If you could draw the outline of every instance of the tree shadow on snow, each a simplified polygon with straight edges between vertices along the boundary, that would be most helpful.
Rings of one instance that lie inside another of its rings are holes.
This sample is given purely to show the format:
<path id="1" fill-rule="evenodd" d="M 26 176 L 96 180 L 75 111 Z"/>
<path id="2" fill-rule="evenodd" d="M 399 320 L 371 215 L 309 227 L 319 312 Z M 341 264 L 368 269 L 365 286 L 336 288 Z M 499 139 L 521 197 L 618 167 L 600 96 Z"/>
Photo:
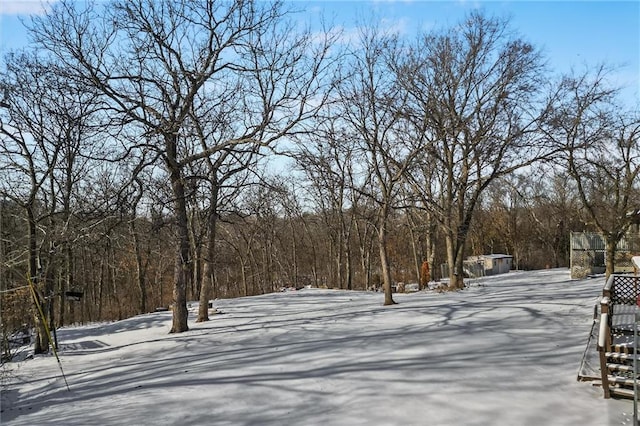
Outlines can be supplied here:
<path id="1" fill-rule="evenodd" d="M 365 401 L 417 398 L 427 403 L 437 392 L 439 405 L 450 404 L 449 410 L 455 411 L 466 395 L 481 395 L 490 392 L 527 393 L 544 387 L 563 386 L 568 376 L 574 377 L 580 362 L 585 336 L 589 332 L 591 307 L 584 304 L 600 290 L 583 283 L 572 287 L 572 282 L 546 282 L 542 274 L 536 282 L 502 281 L 452 294 L 419 293 L 396 296 L 400 304 L 390 307 L 380 307 L 380 296 L 375 294 L 325 291 L 304 291 L 220 301 L 227 315 L 205 323 L 194 324 L 190 331 L 162 339 L 131 343 L 135 345 L 151 344 L 146 350 L 108 364 L 101 362 L 80 371 L 69 368 L 68 381 L 73 391 L 68 392 L 55 377 L 38 377 L 39 387 L 28 394 L 12 394 L 11 408 L 2 413 L 2 421 L 15 420 L 25 413 L 43 412 L 37 420 L 70 425 L 88 423 L 81 410 L 66 409 L 80 403 L 106 401 L 116 397 L 140 401 L 139 394 L 165 395 L 189 388 L 195 395 L 216 389 L 229 389 L 228 393 L 219 394 L 215 405 L 190 410 L 184 424 L 209 424 L 213 419 L 220 424 L 249 425 L 271 425 L 334 422 L 348 410 L 352 412 Z M 161 319 L 152 316 L 96 329 L 96 336 L 117 332 L 125 327 L 156 327 Z M 258 410 L 248 407 L 258 397 L 269 398 L 270 402 Z M 485 424 L 492 418 L 480 416 L 467 424 Z M 164 406 L 162 401 L 148 400 L 150 410 Z M 587 315 L 584 322 L 575 320 L 577 308 Z M 116 424 L 123 419 L 99 419 L 104 424 Z M 453 381 L 464 381 L 464 386 L 449 386 Z M 198 407 L 198 397 L 188 403 Z"/>

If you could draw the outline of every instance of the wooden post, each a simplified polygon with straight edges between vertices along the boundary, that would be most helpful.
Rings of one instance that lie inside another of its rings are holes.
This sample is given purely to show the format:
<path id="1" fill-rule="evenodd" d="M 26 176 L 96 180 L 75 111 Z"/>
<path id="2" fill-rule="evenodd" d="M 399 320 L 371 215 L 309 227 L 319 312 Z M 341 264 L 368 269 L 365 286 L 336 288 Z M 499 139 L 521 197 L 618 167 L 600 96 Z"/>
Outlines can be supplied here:
<path id="1" fill-rule="evenodd" d="M 608 319 L 609 314 L 603 312 L 601 315 L 598 340 L 598 346 L 600 365 L 602 386 L 604 393 L 604 398 L 607 399 L 611 397 L 608 379 L 608 373 L 606 353 L 608 344 L 606 336 L 609 334 Z"/>

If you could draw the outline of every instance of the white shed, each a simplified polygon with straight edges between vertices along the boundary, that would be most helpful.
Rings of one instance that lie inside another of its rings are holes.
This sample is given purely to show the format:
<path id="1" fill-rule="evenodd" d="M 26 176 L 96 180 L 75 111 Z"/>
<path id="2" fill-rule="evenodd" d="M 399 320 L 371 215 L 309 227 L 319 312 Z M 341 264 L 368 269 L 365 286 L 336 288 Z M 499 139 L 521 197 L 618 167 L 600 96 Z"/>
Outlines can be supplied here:
<path id="1" fill-rule="evenodd" d="M 492 254 L 488 255 L 473 256 L 468 258 L 467 262 L 472 262 L 476 263 L 483 268 L 483 275 L 487 276 L 505 273 L 509 272 L 512 267 L 513 256 L 504 254 Z"/>

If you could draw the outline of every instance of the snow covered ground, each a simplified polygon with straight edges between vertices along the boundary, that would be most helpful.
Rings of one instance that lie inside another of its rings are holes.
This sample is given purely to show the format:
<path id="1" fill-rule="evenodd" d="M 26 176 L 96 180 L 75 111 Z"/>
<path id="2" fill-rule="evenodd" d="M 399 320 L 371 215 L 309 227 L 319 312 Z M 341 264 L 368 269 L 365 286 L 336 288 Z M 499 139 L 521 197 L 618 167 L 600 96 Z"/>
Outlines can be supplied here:
<path id="1" fill-rule="evenodd" d="M 14 365 L 12 382 L 2 385 L 1 425 L 484 425 L 632 425 L 632 401 L 603 399 L 601 389 L 576 379 L 603 279 L 570 280 L 568 269 L 508 273 L 472 282 L 471 287 L 458 293 L 423 292 L 393 295 L 399 305 L 384 307 L 381 293 L 310 289 L 215 302 L 221 312 L 206 323 L 195 323 L 195 313 L 190 314 L 189 332 L 170 336 L 171 312 L 157 312 L 114 323 L 59 329 L 61 361 L 71 390 L 66 389 L 54 356 L 43 356 Z"/>

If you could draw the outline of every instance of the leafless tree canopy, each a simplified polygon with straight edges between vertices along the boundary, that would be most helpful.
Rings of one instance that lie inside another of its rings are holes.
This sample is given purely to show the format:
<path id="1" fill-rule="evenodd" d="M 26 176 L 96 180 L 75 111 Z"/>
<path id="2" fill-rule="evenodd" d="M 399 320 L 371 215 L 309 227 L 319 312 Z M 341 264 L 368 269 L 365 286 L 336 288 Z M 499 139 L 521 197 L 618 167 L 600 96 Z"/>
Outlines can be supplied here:
<path id="1" fill-rule="evenodd" d="M 603 233 L 608 242 L 607 272 L 613 272 L 616 244 L 638 224 L 639 116 L 621 103 L 618 90 L 609 83 L 605 66 L 563 76 L 548 68 L 539 49 L 516 32 L 509 21 L 473 12 L 457 25 L 404 38 L 372 23 L 361 26 L 356 40 L 346 40 L 332 27 L 311 31 L 285 3 L 256 1 L 195 1 L 145 0 L 86 3 L 61 0 L 28 25 L 33 44 L 2 59 L 0 92 L 7 94 L 0 107 L 0 287 L 2 298 L 3 353 L 10 355 L 9 335 L 24 325 L 37 329 L 36 351 L 50 348 L 41 326 L 119 318 L 170 306 L 173 311 L 172 333 L 188 330 L 188 300 L 199 300 L 197 322 L 210 320 L 210 300 L 311 286 L 384 291 L 384 304 L 394 304 L 393 293 L 404 283 L 430 284 L 422 277 L 426 261 L 433 281 L 446 275 L 451 290 L 464 287 L 463 259 L 470 254 L 511 253 L 518 268 L 568 267 L 568 232 L 588 230 Z M 24 277 L 32 278 L 46 317 L 37 316 Z"/>
<path id="2" fill-rule="evenodd" d="M 637 224 L 640 202 L 638 191 L 638 176 L 640 172 L 640 148 L 639 144 L 640 118 L 636 112 L 624 112 L 616 102 L 616 91 L 606 84 L 607 69 L 601 66 L 594 71 L 564 76 L 554 93 L 556 101 L 544 129 L 550 139 L 562 149 L 561 162 L 565 164 L 576 185 L 576 190 L 586 214 L 585 220 L 605 237 L 607 248 L 606 275 L 613 273 L 617 245 L 633 224 Z"/>

